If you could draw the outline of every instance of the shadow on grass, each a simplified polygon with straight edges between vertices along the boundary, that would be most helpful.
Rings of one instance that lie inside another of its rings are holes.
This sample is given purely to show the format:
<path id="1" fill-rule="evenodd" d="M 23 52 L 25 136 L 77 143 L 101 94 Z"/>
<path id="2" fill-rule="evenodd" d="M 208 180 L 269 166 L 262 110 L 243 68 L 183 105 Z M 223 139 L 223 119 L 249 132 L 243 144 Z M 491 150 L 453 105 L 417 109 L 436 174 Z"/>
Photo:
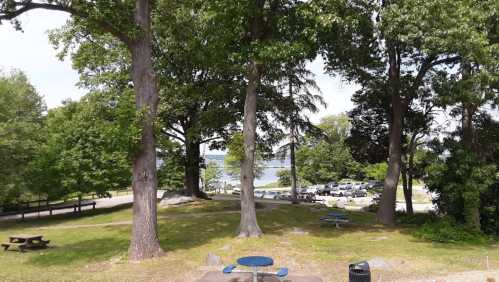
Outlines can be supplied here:
<path id="1" fill-rule="evenodd" d="M 360 232 L 365 233 L 369 236 L 379 236 L 380 231 L 394 231 L 412 235 L 415 228 L 406 226 L 389 228 L 376 224 L 374 214 L 365 212 L 341 211 L 347 214 L 352 224 L 343 225 L 341 229 L 337 229 L 333 226 L 323 224 L 319 221 L 320 217 L 335 209 L 316 211 L 309 206 L 301 205 L 281 205 L 270 211 L 260 209 L 257 214 L 259 224 L 265 234 L 279 236 L 289 233 L 295 227 L 300 228 L 311 236 L 328 239 L 342 236 L 346 234 Z M 40 266 L 63 265 L 82 262 L 83 263 L 104 261 L 114 256 L 126 254 L 130 236 L 130 226 L 110 226 L 105 228 L 95 228 L 82 230 L 74 229 L 75 236 L 84 231 L 91 238 L 69 244 L 64 244 L 60 241 L 61 246 L 48 249 L 41 254 L 35 254 L 27 260 L 31 264 Z M 207 244 L 212 240 L 237 237 L 236 230 L 239 224 L 240 213 L 216 213 L 201 216 L 175 217 L 159 219 L 158 223 L 160 243 L 165 251 L 186 250 L 198 247 Z M 182 213 L 189 211 L 194 212 L 229 211 L 235 210 L 239 207 L 232 203 L 226 204 L 210 204 L 206 207 L 193 205 L 185 208 Z M 76 217 L 67 215 L 60 218 L 47 220 L 42 223 L 35 221 L 31 223 L 23 222 L 27 227 L 70 220 Z M 130 204 L 117 207 L 99 210 L 85 215 L 95 215 L 119 211 L 130 207 Z M 433 244 L 437 248 L 449 248 L 464 249 L 475 247 L 466 245 L 452 246 L 445 244 Z M 415 242 L 427 242 L 414 237 Z M 65 232 L 63 229 L 52 232 Z M 175 215 L 176 211 L 170 214 Z M 166 215 L 170 213 L 162 212 Z"/>
<path id="2" fill-rule="evenodd" d="M 75 263 L 86 263 L 107 260 L 114 256 L 119 255 L 126 251 L 128 247 L 129 241 L 125 239 L 109 238 L 99 238 L 95 239 L 86 240 L 66 245 L 51 247 L 31 256 L 28 261 L 28 263 L 38 266 L 45 266 L 68 265 Z"/>
<path id="3" fill-rule="evenodd" d="M 321 223 L 318 219 L 331 210 L 318 212 L 311 211 L 311 206 L 282 205 L 270 211 L 260 209 L 257 213 L 259 225 L 266 235 L 283 235 L 292 231 L 294 227 L 300 228 L 309 234 L 318 237 L 331 238 L 358 231 L 376 233 L 382 228 L 374 224 L 374 214 L 359 213 L 346 211 L 353 224 L 345 225 L 341 229 L 337 229 L 333 226 Z M 170 219 L 159 219 L 159 225 L 160 243 L 165 250 L 170 251 L 182 249 L 188 249 L 205 244 L 215 239 L 226 238 L 234 238 L 237 236 L 236 231 L 239 224 L 240 216 L 239 212 L 230 214 L 219 214 L 207 215 L 200 217 L 194 217 Z"/>

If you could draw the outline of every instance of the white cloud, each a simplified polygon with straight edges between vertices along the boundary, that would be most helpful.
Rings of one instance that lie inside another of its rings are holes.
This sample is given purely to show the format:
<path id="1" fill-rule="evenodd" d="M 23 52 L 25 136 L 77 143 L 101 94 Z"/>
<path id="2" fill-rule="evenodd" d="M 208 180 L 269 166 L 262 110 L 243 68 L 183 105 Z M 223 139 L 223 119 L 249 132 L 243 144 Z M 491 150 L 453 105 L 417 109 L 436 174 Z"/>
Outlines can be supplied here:
<path id="1" fill-rule="evenodd" d="M 67 14 L 50 11 L 34 10 L 20 17 L 24 33 L 17 31 L 7 22 L 0 26 L 0 68 L 7 70 L 14 68 L 25 72 L 41 95 L 43 95 L 49 108 L 57 107 L 64 100 L 70 98 L 75 100 L 80 98 L 84 93 L 83 89 L 78 89 L 75 85 L 78 80 L 78 73 L 71 68 L 71 62 L 67 59 L 61 63 L 56 57 L 56 52 L 47 40 L 47 30 L 62 26 L 70 18 Z M 333 77 L 323 73 L 323 60 L 319 58 L 309 64 L 309 68 L 313 71 L 318 85 L 328 106 L 312 117 L 313 122 L 318 122 L 320 118 L 327 115 L 341 113 L 352 109 L 351 96 L 359 87 L 343 81 L 338 77 Z"/>
<path id="2" fill-rule="evenodd" d="M 360 86 L 343 81 L 339 76 L 334 77 L 324 73 L 324 61 L 319 57 L 307 66 L 315 75 L 315 79 L 320 89 L 324 99 L 327 104 L 327 108 L 322 108 L 319 113 L 311 117 L 312 121 L 317 122 L 323 117 L 328 115 L 337 114 L 349 111 L 353 108 L 353 104 L 351 98 L 354 92 L 358 90 Z"/>
<path id="3" fill-rule="evenodd" d="M 50 11 L 37 10 L 21 16 L 20 18 L 24 32 L 20 32 L 15 30 L 10 23 L 4 21 L 0 28 L 0 68 L 6 71 L 13 69 L 19 69 L 27 74 L 31 82 L 45 99 L 48 107 L 52 108 L 60 105 L 63 100 L 70 98 L 74 100 L 79 99 L 85 92 L 75 86 L 78 80 L 78 75 L 76 71 L 71 68 L 71 63 L 68 59 L 62 62 L 56 58 L 56 52 L 50 44 L 47 37 L 47 30 L 62 26 L 69 18 L 67 14 Z"/>

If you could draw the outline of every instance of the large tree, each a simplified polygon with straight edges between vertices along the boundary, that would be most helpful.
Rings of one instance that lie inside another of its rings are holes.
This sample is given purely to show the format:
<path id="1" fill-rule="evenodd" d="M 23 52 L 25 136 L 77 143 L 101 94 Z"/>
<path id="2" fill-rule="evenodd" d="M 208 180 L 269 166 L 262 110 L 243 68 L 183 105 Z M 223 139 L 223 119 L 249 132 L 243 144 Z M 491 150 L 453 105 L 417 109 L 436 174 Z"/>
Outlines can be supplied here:
<path id="1" fill-rule="evenodd" d="M 262 98 L 265 94 L 263 84 L 270 85 L 274 82 L 280 80 L 275 75 L 284 62 L 294 55 L 303 56 L 310 55 L 310 47 L 304 45 L 301 41 L 291 40 L 285 35 L 292 31 L 306 38 L 305 34 L 311 34 L 309 29 L 300 26 L 302 17 L 300 16 L 306 3 L 299 1 L 283 0 L 256 0 L 248 1 L 219 0 L 210 2 L 209 9 L 212 15 L 210 23 L 215 29 L 224 31 L 220 36 L 234 38 L 232 42 L 238 46 L 239 52 L 234 53 L 230 58 L 234 63 L 243 65 L 245 69 L 244 75 L 246 84 L 246 93 L 244 107 L 243 130 L 245 157 L 241 166 L 241 220 L 238 231 L 240 237 L 259 236 L 262 232 L 257 222 L 254 200 L 254 169 L 257 134 L 257 114 L 262 102 Z"/>
<path id="2" fill-rule="evenodd" d="M 0 204 L 4 204 L 13 202 L 17 200 L 22 200 L 22 197 L 28 194 L 30 190 L 29 183 L 29 164 L 34 157 L 41 142 L 39 131 L 42 125 L 42 115 L 45 109 L 45 106 L 42 99 L 23 73 L 18 71 L 14 71 L 9 74 L 4 74 L 0 73 L 0 192 Z"/>
<path id="3" fill-rule="evenodd" d="M 322 119 L 320 123 L 316 126 L 321 129 L 323 133 L 322 135 L 311 134 L 307 134 L 302 142 L 297 152 L 297 167 L 299 176 L 304 180 L 314 184 L 321 184 L 333 181 L 338 181 L 344 178 L 359 178 L 362 172 L 360 163 L 354 160 L 345 141 L 349 134 L 350 123 L 346 113 L 334 116 L 328 116 Z"/>
<path id="4" fill-rule="evenodd" d="M 78 102 L 67 101 L 60 107 L 50 110 L 45 118 L 42 130 L 43 141 L 40 145 L 30 167 L 31 174 L 30 181 L 30 186 L 32 190 L 51 200 L 59 199 L 68 196 L 81 196 L 88 193 L 95 193 L 102 196 L 107 195 L 107 191 L 125 189 L 130 186 L 131 174 L 130 152 L 133 152 L 133 141 L 140 132 L 133 123 L 134 117 L 133 94 L 131 90 L 126 93 L 106 92 L 92 92 L 86 95 Z"/>
<path id="5" fill-rule="evenodd" d="M 130 51 L 132 64 L 131 73 L 135 92 L 136 110 L 140 113 L 142 134 L 133 159 L 133 176 L 132 185 L 134 193 L 134 201 L 132 235 L 129 251 L 129 259 L 138 260 L 160 256 L 163 252 L 159 244 L 157 229 L 157 191 L 156 158 L 154 127 L 158 101 L 155 74 L 152 63 L 152 44 L 151 19 L 152 1 L 146 0 L 113 1 L 107 0 L 88 1 L 80 0 L 71 1 L 59 0 L 26 1 L 22 0 L 5 0 L 0 3 L 0 21 L 11 20 L 19 27 L 18 16 L 34 9 L 43 9 L 66 12 L 71 14 L 74 20 L 86 28 L 89 33 L 108 33 L 116 37 Z"/>
<path id="6" fill-rule="evenodd" d="M 482 28 L 487 18 L 486 14 L 490 12 L 485 8 L 487 4 L 492 5 L 492 1 L 455 1 L 447 0 L 429 1 L 407 0 L 386 0 L 379 2 L 360 1 L 316 1 L 315 4 L 327 15 L 337 15 L 337 17 L 321 17 L 319 36 L 328 71 L 343 73 L 346 79 L 355 81 L 364 86 L 381 77 L 385 84 L 390 106 L 388 147 L 388 169 L 377 217 L 381 223 L 391 225 L 395 223 L 395 205 L 396 191 L 400 175 L 402 158 L 402 141 L 403 119 L 408 107 L 420 88 L 427 85 L 428 74 L 446 65 L 452 66 L 463 57 L 472 54 L 480 54 L 483 50 L 485 34 Z"/>
<path id="7" fill-rule="evenodd" d="M 319 106 L 325 106 L 325 103 L 320 94 L 315 94 L 311 91 L 321 91 L 316 84 L 312 73 L 306 69 L 304 62 L 294 62 L 292 61 L 287 63 L 285 69 L 286 73 L 282 82 L 282 96 L 286 97 L 282 106 L 282 110 L 277 113 L 275 119 L 283 125 L 289 132 L 287 137 L 288 142 L 281 146 L 278 153 L 283 157 L 289 156 L 290 160 L 290 183 L 293 202 L 297 204 L 297 185 L 296 152 L 305 133 L 312 135 L 317 135 L 321 134 L 321 130 L 312 124 L 308 117 L 309 114 L 319 112 Z"/>
<path id="8" fill-rule="evenodd" d="M 222 147 L 232 131 L 237 130 L 237 124 L 242 114 L 242 99 L 244 91 L 244 86 L 241 73 L 241 67 L 230 62 L 230 54 L 237 51 L 232 43 L 233 38 L 225 38 L 219 35 L 219 31 L 211 27 L 207 22 L 209 18 L 207 13 L 203 9 L 207 4 L 197 0 L 176 2 L 172 1 L 161 1 L 158 7 L 158 12 L 155 16 L 155 55 L 160 84 L 160 97 L 164 98 L 159 107 L 159 116 L 162 126 L 161 133 L 184 145 L 185 161 L 185 175 L 184 184 L 187 194 L 197 197 L 206 197 L 200 190 L 200 171 L 203 161 L 201 157 L 201 145 L 204 144 Z"/>

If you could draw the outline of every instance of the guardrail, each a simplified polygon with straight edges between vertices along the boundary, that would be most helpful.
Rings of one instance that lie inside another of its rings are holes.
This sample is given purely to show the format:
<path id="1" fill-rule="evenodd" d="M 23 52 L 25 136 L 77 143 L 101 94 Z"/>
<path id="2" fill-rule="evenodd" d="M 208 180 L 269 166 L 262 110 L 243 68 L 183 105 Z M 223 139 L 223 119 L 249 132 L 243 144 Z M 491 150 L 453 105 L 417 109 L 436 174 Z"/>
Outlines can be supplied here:
<path id="1" fill-rule="evenodd" d="M 96 201 L 86 202 L 67 203 L 51 204 L 43 206 L 38 206 L 34 208 L 30 208 L 7 212 L 0 213 L 0 216 L 21 215 L 21 219 L 24 219 L 27 214 L 44 212 L 48 211 L 50 216 L 53 216 L 53 211 L 65 209 L 73 209 L 73 213 L 78 213 L 82 211 L 82 207 L 92 206 L 92 210 L 95 210 L 96 206 Z"/>

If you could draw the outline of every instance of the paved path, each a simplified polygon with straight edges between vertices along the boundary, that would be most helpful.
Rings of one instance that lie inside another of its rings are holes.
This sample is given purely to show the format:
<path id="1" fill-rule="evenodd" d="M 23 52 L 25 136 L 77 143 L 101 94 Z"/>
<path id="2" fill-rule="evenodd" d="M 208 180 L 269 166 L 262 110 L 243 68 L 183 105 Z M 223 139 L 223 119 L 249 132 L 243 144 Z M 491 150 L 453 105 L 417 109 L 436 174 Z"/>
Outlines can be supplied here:
<path id="1" fill-rule="evenodd" d="M 243 273 L 223 274 L 222 271 L 210 271 L 195 282 L 252 282 L 252 275 L 248 273 Z M 291 275 L 286 277 L 284 281 L 289 282 L 324 282 L 321 278 L 314 276 L 301 276 Z M 258 282 L 280 282 L 281 280 L 274 276 L 258 276 Z"/>
<path id="2" fill-rule="evenodd" d="M 85 200 L 85 202 L 94 201 L 96 202 L 96 209 L 103 208 L 109 208 L 125 204 L 133 203 L 133 195 L 131 194 L 129 195 L 119 196 L 108 198 L 101 198 L 93 200 Z M 30 218 L 45 217 L 50 216 L 49 211 L 44 211 L 39 214 L 36 212 L 25 214 L 25 218 Z M 53 215 L 60 214 L 74 213 L 74 208 L 70 207 L 72 208 L 57 210 L 53 210 Z M 0 221 L 5 220 L 20 219 L 22 215 L 18 215 L 0 216 Z M 93 208 L 90 206 L 85 206 L 87 207 L 82 207 L 82 211 L 84 211 Z M 158 197 L 162 196 L 162 192 L 158 191 Z"/>
<path id="3" fill-rule="evenodd" d="M 99 227 L 117 226 L 124 225 L 130 225 L 133 223 L 132 220 L 126 220 L 122 221 L 116 221 L 107 223 L 95 224 L 82 224 L 68 225 L 64 223 L 51 225 L 42 227 L 36 227 L 35 229 L 39 230 L 68 229 L 88 228 Z M 194 213 L 176 214 L 165 216 L 157 216 L 158 220 L 167 219 L 195 218 L 217 215 L 224 214 L 239 214 L 241 210 L 235 210 L 231 211 L 220 211 L 210 212 Z M 268 212 L 273 210 L 276 207 L 272 205 L 268 205 L 263 208 L 257 210 L 263 212 Z"/>

